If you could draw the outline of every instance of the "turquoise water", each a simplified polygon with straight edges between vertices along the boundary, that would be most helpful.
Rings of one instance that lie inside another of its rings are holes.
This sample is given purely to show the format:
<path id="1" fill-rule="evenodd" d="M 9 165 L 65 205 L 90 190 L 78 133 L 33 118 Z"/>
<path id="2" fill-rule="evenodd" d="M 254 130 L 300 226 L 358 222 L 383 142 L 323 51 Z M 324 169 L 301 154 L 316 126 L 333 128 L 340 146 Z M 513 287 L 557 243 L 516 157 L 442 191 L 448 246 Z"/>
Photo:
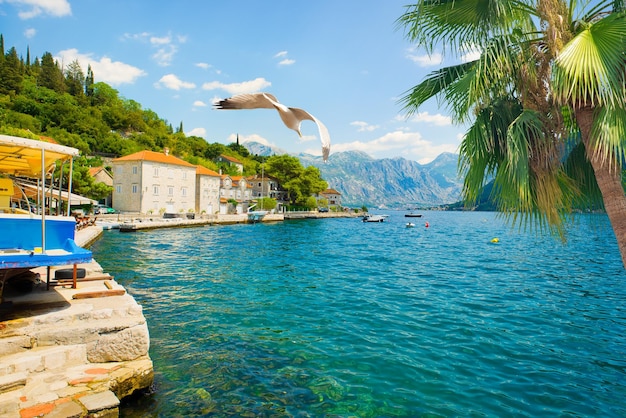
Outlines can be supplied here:
<path id="1" fill-rule="evenodd" d="M 604 215 L 578 215 L 564 246 L 559 240 L 512 229 L 492 213 L 425 212 L 414 228 L 406 228 L 403 212 L 392 212 L 388 223 L 363 223 L 358 219 L 303 220 L 272 224 L 219 226 L 124 233 L 109 230 L 92 248 L 95 258 L 143 305 L 151 335 L 150 354 L 155 366 L 155 392 L 124 404 L 121 416 L 273 416 L 388 417 L 491 416 L 495 417 L 626 416 L 626 276 L 608 220 Z"/>

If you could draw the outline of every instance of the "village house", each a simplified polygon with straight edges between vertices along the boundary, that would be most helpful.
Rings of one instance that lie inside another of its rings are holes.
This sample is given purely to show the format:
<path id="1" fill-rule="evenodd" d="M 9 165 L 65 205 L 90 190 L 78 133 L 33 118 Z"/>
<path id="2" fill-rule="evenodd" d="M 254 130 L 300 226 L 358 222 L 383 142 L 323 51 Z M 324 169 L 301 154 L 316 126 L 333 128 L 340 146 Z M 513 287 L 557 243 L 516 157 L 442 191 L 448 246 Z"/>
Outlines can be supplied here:
<path id="1" fill-rule="evenodd" d="M 251 187 L 247 181 L 243 176 L 238 176 L 222 175 L 220 191 L 220 214 L 226 214 L 230 212 L 229 208 L 234 200 L 237 202 L 235 206 L 237 214 L 246 212 L 251 198 L 252 191 Z"/>
<path id="2" fill-rule="evenodd" d="M 276 212 L 283 212 L 283 207 L 289 205 L 288 193 L 286 190 L 282 189 L 278 181 L 278 180 L 268 176 L 261 177 L 257 175 L 248 177 L 248 182 L 251 186 L 252 190 L 251 195 L 252 200 L 262 198 L 262 197 L 275 199 L 277 203 L 276 208 Z"/>
<path id="3" fill-rule="evenodd" d="M 103 183 L 108 186 L 113 187 L 113 177 L 111 173 L 107 169 L 103 167 L 90 167 L 89 172 L 90 176 L 94 178 L 95 181 L 99 183 Z M 112 194 L 108 195 L 102 203 L 107 206 L 112 206 Z"/>
<path id="4" fill-rule="evenodd" d="M 220 203 L 220 191 L 221 177 L 219 173 L 202 166 L 196 166 L 196 195 L 195 199 L 196 203 L 196 213 L 203 214 L 213 215 L 219 213 Z"/>
<path id="5" fill-rule="evenodd" d="M 334 189 L 330 188 L 319 193 L 320 198 L 327 200 L 329 208 L 330 207 L 340 208 L 342 206 L 341 199 L 341 193 Z"/>
<path id="6" fill-rule="evenodd" d="M 196 166 L 169 154 L 169 150 L 165 149 L 163 153 L 146 150 L 112 160 L 114 180 L 113 200 L 115 209 L 124 212 L 171 214 L 181 213 L 196 209 Z"/>
<path id="7" fill-rule="evenodd" d="M 233 157 L 221 154 L 216 160 L 215 159 L 216 163 L 222 163 L 226 164 L 230 166 L 235 166 L 238 172 L 239 173 L 243 173 L 244 167 L 243 163 Z"/>

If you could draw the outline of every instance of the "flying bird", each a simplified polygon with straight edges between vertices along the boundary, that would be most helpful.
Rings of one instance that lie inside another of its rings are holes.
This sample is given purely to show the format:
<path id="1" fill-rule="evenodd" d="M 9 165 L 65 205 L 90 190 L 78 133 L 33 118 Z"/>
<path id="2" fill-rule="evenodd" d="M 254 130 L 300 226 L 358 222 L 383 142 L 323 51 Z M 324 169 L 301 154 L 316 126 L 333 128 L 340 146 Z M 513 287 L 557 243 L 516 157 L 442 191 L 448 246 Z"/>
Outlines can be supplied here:
<path id="1" fill-rule="evenodd" d="M 252 94 L 242 94 L 218 101 L 213 105 L 217 109 L 276 109 L 285 125 L 289 128 L 297 132 L 300 137 L 302 137 L 300 126 L 303 120 L 310 120 L 316 123 L 322 144 L 322 156 L 325 163 L 328 158 L 330 150 L 330 136 L 327 128 L 322 122 L 303 109 L 288 107 L 278 102 L 274 95 L 267 93 L 254 93 Z"/>

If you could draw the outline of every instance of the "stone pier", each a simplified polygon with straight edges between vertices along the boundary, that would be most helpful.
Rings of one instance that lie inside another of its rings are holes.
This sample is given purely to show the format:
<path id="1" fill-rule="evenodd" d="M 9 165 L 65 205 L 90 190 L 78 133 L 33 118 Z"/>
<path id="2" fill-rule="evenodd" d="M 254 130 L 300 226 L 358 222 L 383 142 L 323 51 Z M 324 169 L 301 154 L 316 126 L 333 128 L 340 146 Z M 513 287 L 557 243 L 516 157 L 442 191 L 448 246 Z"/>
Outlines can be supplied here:
<path id="1" fill-rule="evenodd" d="M 31 291 L 7 289 L 4 296 L 5 303 L 0 310 L 0 417 L 118 417 L 120 400 L 137 390 L 148 388 L 153 382 L 153 366 L 148 351 L 150 342 L 147 324 L 140 305 L 110 276 L 95 262 L 76 266 L 85 270 L 85 277 L 78 279 L 76 289 L 71 281 L 55 280 L 57 270 L 71 268 L 72 266 L 51 267 L 49 284 L 46 267 L 34 269 L 36 283 Z M 101 234 L 101 228 L 93 226 L 77 232 L 76 242 L 82 246 L 87 246 Z"/>

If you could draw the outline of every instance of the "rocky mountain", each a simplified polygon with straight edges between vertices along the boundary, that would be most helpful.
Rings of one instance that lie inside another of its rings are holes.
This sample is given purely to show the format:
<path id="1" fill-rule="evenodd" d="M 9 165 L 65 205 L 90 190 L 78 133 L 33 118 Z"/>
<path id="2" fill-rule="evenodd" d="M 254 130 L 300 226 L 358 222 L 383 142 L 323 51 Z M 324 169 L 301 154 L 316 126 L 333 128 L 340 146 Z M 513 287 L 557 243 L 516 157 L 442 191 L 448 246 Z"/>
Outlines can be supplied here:
<path id="1" fill-rule="evenodd" d="M 462 181 L 457 175 L 458 155 L 444 152 L 429 164 L 422 164 L 399 157 L 390 159 L 374 159 L 364 152 L 349 151 L 332 154 L 327 163 L 323 163 L 322 158 L 306 154 L 296 155 L 305 167 L 311 165 L 320 169 L 323 178 L 328 182 L 329 186 L 342 194 L 342 202 L 347 206 L 357 206 L 398 208 L 430 206 L 453 203 L 460 200 Z M 286 152 L 255 143 L 250 142 L 242 144 L 251 152 L 258 155 L 280 155 Z"/>

